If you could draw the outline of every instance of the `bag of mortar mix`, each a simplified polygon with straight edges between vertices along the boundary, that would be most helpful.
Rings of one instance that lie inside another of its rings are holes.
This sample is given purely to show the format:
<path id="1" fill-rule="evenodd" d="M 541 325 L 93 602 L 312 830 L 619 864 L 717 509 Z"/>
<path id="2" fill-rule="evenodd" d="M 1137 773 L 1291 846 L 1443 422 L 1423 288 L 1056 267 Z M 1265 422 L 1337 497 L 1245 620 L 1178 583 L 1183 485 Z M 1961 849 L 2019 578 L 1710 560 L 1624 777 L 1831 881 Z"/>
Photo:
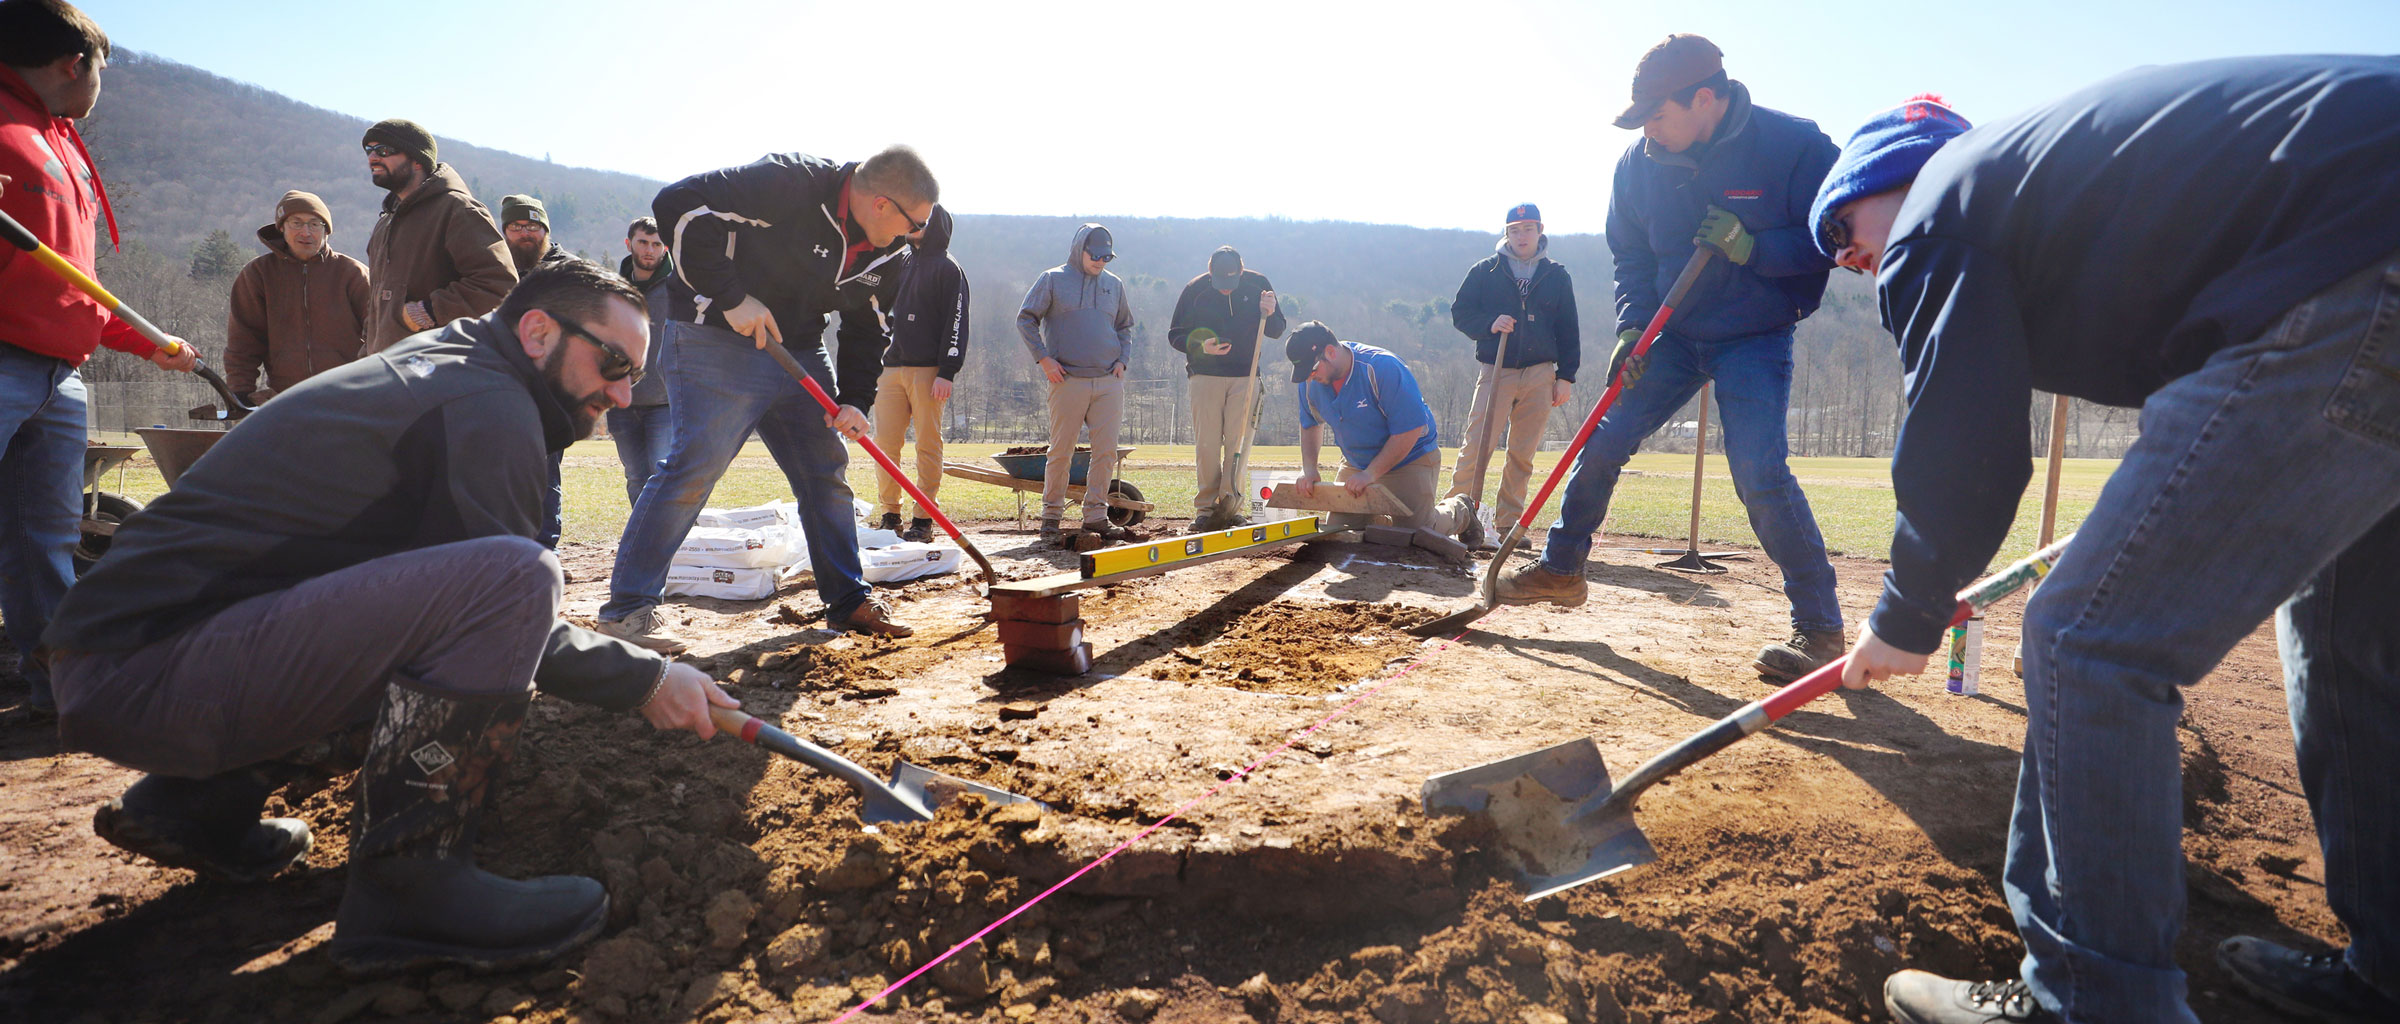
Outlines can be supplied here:
<path id="1" fill-rule="evenodd" d="M 797 528 L 796 503 L 770 503 L 763 505 L 732 509 L 704 508 L 695 521 L 695 526 L 752 530 L 761 530 L 773 527 Z"/>
<path id="2" fill-rule="evenodd" d="M 895 541 L 892 545 L 863 548 L 861 552 L 865 580 L 871 583 L 897 582 L 956 571 L 965 557 L 963 551 L 954 546 Z"/>
<path id="3" fill-rule="evenodd" d="M 743 601 L 762 600 L 773 596 L 776 590 L 778 570 L 771 568 L 747 568 L 694 566 L 677 564 L 669 567 L 663 594 L 667 596 L 694 596 Z"/>
<path id="4" fill-rule="evenodd" d="M 679 545 L 671 561 L 675 565 L 705 567 L 778 569 L 807 559 L 806 546 L 798 531 L 779 526 L 756 530 L 696 525 Z"/>

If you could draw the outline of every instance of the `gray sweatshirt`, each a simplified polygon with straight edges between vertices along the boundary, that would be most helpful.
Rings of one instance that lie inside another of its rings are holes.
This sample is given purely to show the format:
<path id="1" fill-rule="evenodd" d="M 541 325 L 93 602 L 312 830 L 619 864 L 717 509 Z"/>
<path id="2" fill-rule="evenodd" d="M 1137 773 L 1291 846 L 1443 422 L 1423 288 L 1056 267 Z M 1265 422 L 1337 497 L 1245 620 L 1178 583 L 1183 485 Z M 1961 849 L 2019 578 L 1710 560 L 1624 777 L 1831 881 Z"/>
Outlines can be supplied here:
<path id="1" fill-rule="evenodd" d="M 1087 223 L 1076 229 L 1067 263 L 1042 272 L 1028 291 L 1016 322 L 1033 359 L 1056 358 L 1068 377 L 1096 377 L 1110 375 L 1118 363 L 1130 364 L 1134 322 L 1123 281 L 1105 270 L 1097 275 L 1085 275 L 1077 265 L 1086 237 L 1100 225 Z"/>

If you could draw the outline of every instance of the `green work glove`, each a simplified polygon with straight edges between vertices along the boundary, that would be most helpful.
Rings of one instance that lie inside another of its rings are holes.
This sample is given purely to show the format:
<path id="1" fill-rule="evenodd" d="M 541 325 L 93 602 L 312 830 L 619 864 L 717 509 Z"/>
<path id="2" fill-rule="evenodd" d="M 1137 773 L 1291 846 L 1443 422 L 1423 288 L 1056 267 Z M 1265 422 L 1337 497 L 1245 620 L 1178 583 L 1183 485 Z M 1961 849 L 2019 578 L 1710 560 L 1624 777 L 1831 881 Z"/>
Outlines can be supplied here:
<path id="1" fill-rule="evenodd" d="M 1734 264 L 1746 264 L 1754 249 L 1754 239 L 1735 214 L 1728 210 L 1711 205 L 1695 238 L 1695 242 L 1718 251 Z"/>
<path id="2" fill-rule="evenodd" d="M 1619 333 L 1619 341 L 1612 354 L 1609 373 L 1612 378 L 1621 376 L 1623 389 L 1630 389 L 1646 371 L 1647 355 L 1635 357 L 1633 353 L 1642 332 L 1637 329 L 1628 328 Z"/>

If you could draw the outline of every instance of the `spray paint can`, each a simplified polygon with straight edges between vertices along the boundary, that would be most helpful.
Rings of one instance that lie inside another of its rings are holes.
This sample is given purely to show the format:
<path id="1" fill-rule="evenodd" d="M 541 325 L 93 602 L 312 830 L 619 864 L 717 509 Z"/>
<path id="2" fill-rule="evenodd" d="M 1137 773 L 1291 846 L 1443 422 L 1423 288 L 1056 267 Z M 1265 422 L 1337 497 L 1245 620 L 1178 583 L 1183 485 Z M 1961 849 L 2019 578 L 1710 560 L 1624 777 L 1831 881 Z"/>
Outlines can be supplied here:
<path id="1" fill-rule="evenodd" d="M 1947 691 L 1953 695 L 1970 696 L 1977 695 L 1980 657 L 1983 629 L 1983 617 L 1974 616 L 1950 631 L 1950 645 L 1948 669 Z"/>

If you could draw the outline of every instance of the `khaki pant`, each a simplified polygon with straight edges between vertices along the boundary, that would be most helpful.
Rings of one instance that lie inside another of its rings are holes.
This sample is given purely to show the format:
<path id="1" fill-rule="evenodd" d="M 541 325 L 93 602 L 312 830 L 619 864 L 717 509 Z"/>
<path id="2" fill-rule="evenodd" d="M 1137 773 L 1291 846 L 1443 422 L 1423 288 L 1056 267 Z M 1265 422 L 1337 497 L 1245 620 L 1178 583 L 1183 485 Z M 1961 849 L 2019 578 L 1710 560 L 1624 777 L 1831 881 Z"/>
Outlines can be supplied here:
<path id="1" fill-rule="evenodd" d="M 1123 381 L 1111 374 L 1097 377 L 1069 377 L 1050 388 L 1050 450 L 1045 466 L 1042 517 L 1046 520 L 1062 519 L 1071 463 L 1080 427 L 1087 430 L 1092 453 L 1083 506 L 1083 523 L 1096 523 L 1107 519 L 1107 493 L 1116 468 L 1117 436 L 1122 419 L 1124 395 Z"/>
<path id="2" fill-rule="evenodd" d="M 1349 529 L 1372 524 L 1388 519 L 1393 526 L 1427 528 L 1446 535 L 1454 535 L 1463 523 L 1454 504 L 1442 502 L 1438 508 L 1434 495 L 1440 471 L 1440 454 L 1438 449 L 1391 470 L 1378 481 L 1413 511 L 1406 519 L 1343 513 L 1328 513 L 1327 529 Z M 1336 483 L 1348 480 L 1363 471 L 1345 463 L 1336 475 Z"/>
<path id="3" fill-rule="evenodd" d="M 1465 495 L 1481 503 L 1488 456 L 1484 441 L 1495 404 L 1503 421 L 1489 431 L 1493 448 L 1505 445 L 1507 452 L 1495 507 L 1494 523 L 1512 523 L 1522 514 L 1535 455 L 1546 427 L 1556 375 L 1554 362 L 1543 362 L 1520 368 L 1497 370 L 1491 364 L 1481 364 L 1457 464 L 1447 496 Z"/>
<path id="4" fill-rule="evenodd" d="M 940 433 L 940 419 L 944 401 L 931 393 L 940 368 L 928 367 L 886 367 L 879 377 L 877 395 L 872 411 L 875 444 L 896 460 L 902 441 L 913 424 L 915 433 L 916 483 L 927 498 L 937 501 L 942 474 L 943 440 Z M 877 512 L 881 514 L 899 514 L 903 487 L 887 473 L 879 476 Z M 912 504 L 910 518 L 931 518 L 927 511 Z"/>
<path id="5" fill-rule="evenodd" d="M 1254 393 L 1250 378 L 1196 375 L 1187 378 L 1194 430 L 1197 484 L 1193 507 L 1202 513 L 1227 505 L 1238 511 L 1246 511 L 1246 482 L 1230 479 L 1248 427 L 1242 419 Z"/>

